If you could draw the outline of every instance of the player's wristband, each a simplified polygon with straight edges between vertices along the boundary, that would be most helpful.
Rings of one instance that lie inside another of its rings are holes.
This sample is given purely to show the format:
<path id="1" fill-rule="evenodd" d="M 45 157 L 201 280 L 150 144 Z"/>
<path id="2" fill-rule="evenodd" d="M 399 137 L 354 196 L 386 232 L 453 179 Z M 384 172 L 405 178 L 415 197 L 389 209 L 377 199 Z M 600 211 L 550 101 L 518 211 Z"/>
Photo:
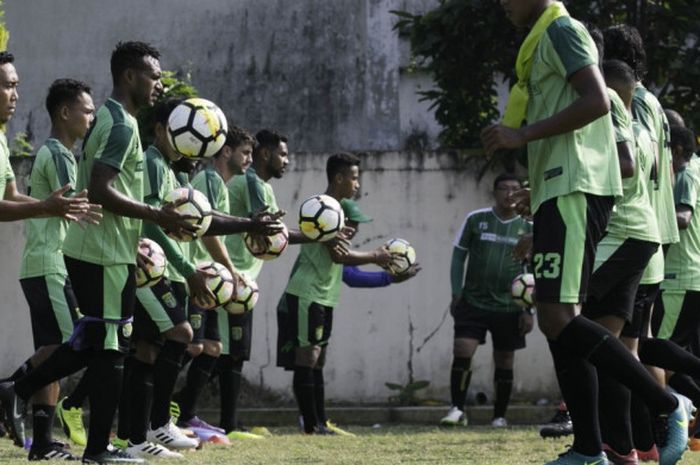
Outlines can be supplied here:
<path id="1" fill-rule="evenodd" d="M 524 309 L 523 308 L 523 312 L 529 314 L 527 315 L 534 316 L 535 314 L 535 308 L 533 307 L 528 307 Z"/>

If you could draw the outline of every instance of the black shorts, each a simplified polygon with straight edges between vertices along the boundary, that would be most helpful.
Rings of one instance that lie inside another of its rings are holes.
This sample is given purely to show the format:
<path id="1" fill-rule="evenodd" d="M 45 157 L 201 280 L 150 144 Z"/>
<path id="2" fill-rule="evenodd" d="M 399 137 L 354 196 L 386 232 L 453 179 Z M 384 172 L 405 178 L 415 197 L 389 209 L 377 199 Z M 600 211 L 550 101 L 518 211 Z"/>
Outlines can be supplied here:
<path id="1" fill-rule="evenodd" d="M 246 361 L 250 360 L 250 356 L 252 340 L 252 335 L 253 313 L 249 312 L 234 315 L 229 313 L 220 307 L 217 311 L 218 324 L 222 345 L 222 355 L 229 355 L 235 359 Z"/>
<path id="2" fill-rule="evenodd" d="M 559 303 L 580 303 L 586 300 L 590 280 L 593 270 L 597 244 L 604 235 L 614 203 L 613 197 L 592 195 L 579 192 L 576 192 L 553 198 L 542 203 L 534 215 L 533 234 L 533 273 L 535 277 L 536 300 L 540 302 Z"/>
<path id="3" fill-rule="evenodd" d="M 294 365 L 296 347 L 324 346 L 328 344 L 332 330 L 333 308 L 325 306 L 301 297 L 285 293 L 280 300 L 277 311 L 278 334 L 277 349 L 277 366 L 292 369 Z"/>
<path id="4" fill-rule="evenodd" d="M 185 283 L 169 281 L 166 277 L 151 287 L 138 288 L 136 292 L 136 306 L 134 316 L 134 339 L 154 343 L 160 345 L 165 342 L 164 333 L 187 320 L 187 307 L 188 297 Z"/>
<path id="5" fill-rule="evenodd" d="M 522 312 L 501 312 L 484 310 L 470 305 L 462 300 L 453 311 L 454 323 L 454 339 L 463 338 L 478 340 L 480 344 L 485 344 L 487 331 L 491 333 L 494 350 L 503 351 L 514 351 L 526 347 L 525 336 L 520 334 L 519 324 Z"/>
<path id="6" fill-rule="evenodd" d="M 634 303 L 632 318 L 630 322 L 626 323 L 621 333 L 621 337 L 633 338 L 637 339 L 647 337 L 649 333 L 652 310 L 660 288 L 660 283 L 654 284 L 639 284 Z"/>
<path id="7" fill-rule="evenodd" d="M 220 341 L 219 324 L 216 310 L 209 310 L 200 308 L 191 301 L 189 304 L 188 318 L 193 330 L 193 343 L 200 343 L 205 340 L 216 341 Z"/>
<path id="8" fill-rule="evenodd" d="M 619 239 L 606 236 L 598 245 L 596 256 L 596 268 L 591 277 L 589 284 L 588 296 L 583 305 L 582 314 L 588 318 L 595 319 L 605 316 L 616 316 L 628 322 L 632 321 L 636 294 L 642 277 L 650 259 L 658 251 L 659 244 L 651 242 L 632 239 Z"/>
<path id="9" fill-rule="evenodd" d="M 73 333 L 74 323 L 78 319 L 77 308 L 77 302 L 69 279 L 63 274 L 54 273 L 49 275 L 19 279 L 26 299 L 29 306 L 34 344 L 35 349 L 45 346 L 58 345 L 68 341 Z"/>
<path id="10" fill-rule="evenodd" d="M 114 350 L 126 353 L 129 348 L 129 341 L 133 328 L 131 321 L 135 305 L 135 264 L 123 264 L 104 266 L 91 263 L 65 256 L 64 259 L 80 312 L 83 316 L 107 321 L 89 321 L 85 319 L 79 321 L 72 339 L 74 349 Z"/>
<path id="11" fill-rule="evenodd" d="M 663 290 L 658 298 L 654 313 L 659 315 L 660 323 L 656 337 L 663 339 L 669 339 L 695 355 L 700 357 L 700 291 Z"/>

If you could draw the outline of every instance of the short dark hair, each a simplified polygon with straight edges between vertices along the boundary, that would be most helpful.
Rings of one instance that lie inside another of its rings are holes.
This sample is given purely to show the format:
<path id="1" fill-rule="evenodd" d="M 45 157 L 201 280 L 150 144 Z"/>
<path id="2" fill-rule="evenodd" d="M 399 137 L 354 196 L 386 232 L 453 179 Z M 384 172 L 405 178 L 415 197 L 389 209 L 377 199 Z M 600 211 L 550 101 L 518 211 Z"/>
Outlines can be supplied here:
<path id="1" fill-rule="evenodd" d="M 683 150 L 683 156 L 688 161 L 696 150 L 695 134 L 690 129 L 678 126 L 671 126 L 671 146 L 673 147 L 680 146 Z"/>
<path id="2" fill-rule="evenodd" d="M 167 126 L 168 121 L 169 117 L 172 112 L 183 100 L 179 98 L 168 98 L 157 101 L 154 107 L 154 113 L 153 122 L 154 126 L 159 123 L 163 125 L 163 126 Z"/>
<path id="3" fill-rule="evenodd" d="M 360 166 L 360 159 L 356 156 L 350 153 L 345 152 L 341 152 L 332 155 L 328 158 L 326 166 L 326 171 L 328 182 L 330 183 L 336 175 L 353 166 Z"/>
<path id="4" fill-rule="evenodd" d="M 647 60 L 642 38 L 638 30 L 632 26 L 625 24 L 618 24 L 605 29 L 604 34 L 605 49 L 607 58 L 621 60 L 628 64 L 634 71 L 637 80 L 642 80 L 646 74 L 647 70 L 646 66 Z"/>
<path id="5" fill-rule="evenodd" d="M 672 109 L 663 109 L 670 126 L 675 126 L 686 127 L 685 122 L 681 114 Z"/>
<path id="6" fill-rule="evenodd" d="M 510 181 L 517 181 L 522 188 L 522 179 L 518 176 L 512 173 L 502 173 L 495 178 L 493 182 L 493 190 L 495 191 L 501 182 Z"/>
<path id="7" fill-rule="evenodd" d="M 61 105 L 68 103 L 74 103 L 82 93 L 91 94 L 91 89 L 86 83 L 73 79 L 66 78 L 54 80 L 49 88 L 45 103 L 48 112 L 51 118 L 53 118 Z"/>
<path id="8" fill-rule="evenodd" d="M 128 69 L 144 69 L 143 58 L 149 56 L 159 60 L 160 52 L 154 47 L 146 43 L 138 41 L 129 41 L 127 42 L 119 42 L 116 46 L 112 53 L 110 65 L 113 83 L 116 84 L 124 71 Z"/>
<path id="9" fill-rule="evenodd" d="M 256 133 L 255 138 L 256 142 L 253 153 L 253 157 L 256 157 L 264 149 L 273 150 L 277 148 L 281 142 L 287 143 L 288 139 L 287 137 L 274 130 L 266 129 L 262 129 Z"/>
<path id="10" fill-rule="evenodd" d="M 601 30 L 594 24 L 586 21 L 585 25 L 591 37 L 597 48 L 600 62 L 604 61 L 605 49 L 605 43 L 603 34 Z"/>
<path id="11" fill-rule="evenodd" d="M 7 51 L 4 51 L 0 52 L 0 65 L 1 65 L 14 62 L 15 58 L 13 54 Z"/>
<path id="12" fill-rule="evenodd" d="M 606 81 L 615 81 L 633 87 L 637 81 L 635 73 L 633 69 L 628 64 L 621 60 L 615 59 L 603 61 L 603 73 Z"/>
<path id="13" fill-rule="evenodd" d="M 255 139 L 251 133 L 245 129 L 234 125 L 229 125 L 227 134 L 225 144 L 233 149 L 235 149 L 240 146 L 246 143 L 250 144 L 251 146 L 255 147 L 256 143 Z"/>

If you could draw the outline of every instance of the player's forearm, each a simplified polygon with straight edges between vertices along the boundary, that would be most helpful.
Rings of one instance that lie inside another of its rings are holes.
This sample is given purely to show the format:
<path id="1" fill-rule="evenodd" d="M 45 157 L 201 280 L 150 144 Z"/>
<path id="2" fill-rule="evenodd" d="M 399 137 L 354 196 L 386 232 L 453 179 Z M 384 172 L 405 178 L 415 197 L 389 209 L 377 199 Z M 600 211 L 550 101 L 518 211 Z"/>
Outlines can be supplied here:
<path id="1" fill-rule="evenodd" d="M 338 254 L 332 251 L 331 256 L 334 263 L 352 266 L 356 266 L 368 264 L 375 264 L 377 259 L 376 251 L 366 251 L 348 250 L 347 254 Z"/>
<path id="2" fill-rule="evenodd" d="M 168 261 L 182 276 L 186 278 L 194 274 L 196 270 L 194 265 L 185 257 L 175 243 L 174 240 L 167 236 L 162 228 L 152 223 L 143 223 L 143 232 L 144 236 L 156 242 L 160 245 L 164 252 Z"/>
<path id="3" fill-rule="evenodd" d="M 467 251 L 454 247 L 453 250 L 451 262 L 450 273 L 451 291 L 453 296 L 460 295 L 462 290 L 464 279 L 464 265 L 467 255 Z"/>
<path id="4" fill-rule="evenodd" d="M 249 218 L 237 217 L 214 211 L 212 214 L 212 220 L 210 225 L 205 234 L 207 236 L 211 236 L 237 234 L 249 231 L 253 228 L 253 221 Z"/>
<path id="5" fill-rule="evenodd" d="M 103 210 L 106 210 L 116 215 L 145 220 L 153 223 L 157 223 L 159 208 L 154 207 L 134 200 L 118 191 L 110 186 L 105 186 L 91 185 L 91 189 L 88 192 L 88 197 L 90 202 L 102 205 Z"/>
<path id="6" fill-rule="evenodd" d="M 301 244 L 313 242 L 312 240 L 307 237 L 300 231 L 296 229 L 288 229 L 289 239 L 289 244 Z"/>
<path id="7" fill-rule="evenodd" d="M 227 250 L 220 239 L 216 236 L 206 236 L 201 238 L 203 244 L 214 261 L 223 265 L 229 270 L 233 270 L 234 266 L 230 258 Z"/>
<path id="8" fill-rule="evenodd" d="M 49 216 L 44 204 L 33 199 L 33 202 L 19 202 L 11 200 L 0 200 L 0 221 L 5 222 L 15 221 L 44 216 Z"/>
<path id="9" fill-rule="evenodd" d="M 344 266 L 343 271 L 343 282 L 350 287 L 365 288 L 369 288 L 386 287 L 392 283 L 392 279 L 390 274 L 384 271 L 374 272 L 365 271 L 353 266 Z"/>

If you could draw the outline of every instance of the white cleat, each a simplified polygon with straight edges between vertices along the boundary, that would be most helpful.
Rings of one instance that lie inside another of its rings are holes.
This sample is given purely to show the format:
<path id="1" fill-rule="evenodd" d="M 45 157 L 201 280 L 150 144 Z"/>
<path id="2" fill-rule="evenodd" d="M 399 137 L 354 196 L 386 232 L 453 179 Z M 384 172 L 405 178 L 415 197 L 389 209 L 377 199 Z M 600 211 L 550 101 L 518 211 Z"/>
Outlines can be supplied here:
<path id="1" fill-rule="evenodd" d="M 503 417 L 497 417 L 492 420 L 491 425 L 494 428 L 504 428 L 508 426 L 507 420 Z"/>
<path id="2" fill-rule="evenodd" d="M 152 443 L 153 442 L 145 441 L 143 443 L 134 445 L 130 441 L 125 451 L 132 456 L 149 460 L 150 459 L 181 459 L 185 457 L 182 454 L 172 451 L 161 445 Z"/>
<path id="3" fill-rule="evenodd" d="M 193 449 L 199 446 L 199 440 L 186 436 L 171 420 L 165 425 L 155 430 L 149 430 L 147 433 L 147 440 L 154 443 L 162 445 L 170 449 Z"/>
<path id="4" fill-rule="evenodd" d="M 440 420 L 440 425 L 445 426 L 466 426 L 468 422 L 465 412 L 464 412 L 457 407 L 452 406 L 449 410 L 446 416 Z"/>

